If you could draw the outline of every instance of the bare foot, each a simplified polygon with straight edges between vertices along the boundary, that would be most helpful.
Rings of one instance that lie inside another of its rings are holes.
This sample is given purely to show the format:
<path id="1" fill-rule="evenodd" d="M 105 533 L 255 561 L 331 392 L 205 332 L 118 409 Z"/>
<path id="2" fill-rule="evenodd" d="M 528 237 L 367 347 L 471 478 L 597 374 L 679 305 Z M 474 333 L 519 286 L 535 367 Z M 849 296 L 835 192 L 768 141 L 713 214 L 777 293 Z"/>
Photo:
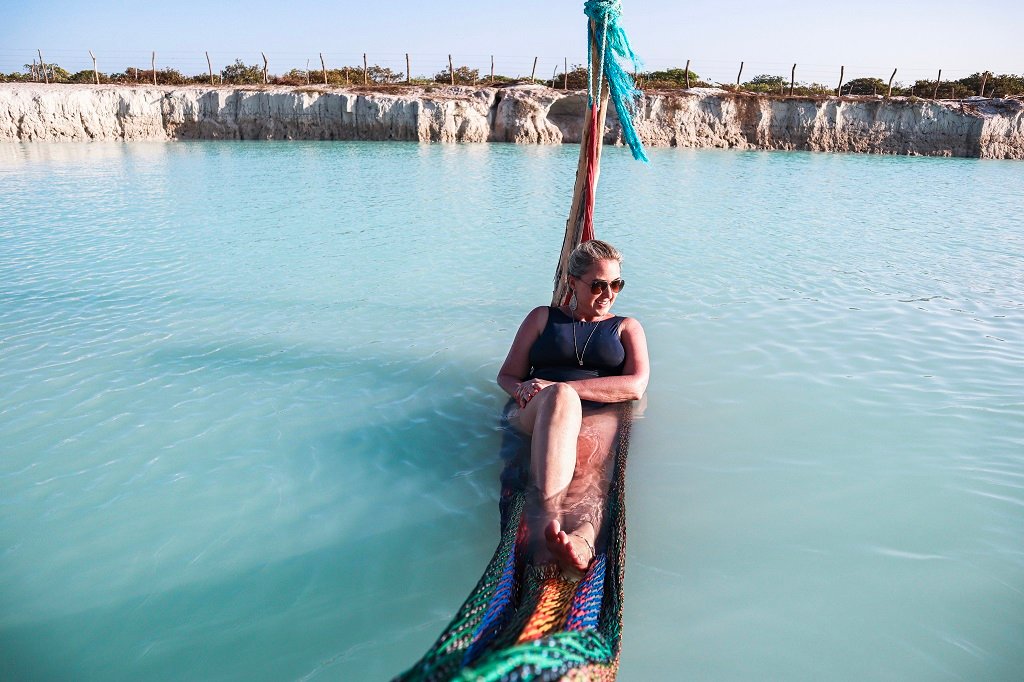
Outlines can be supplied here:
<path id="1" fill-rule="evenodd" d="M 570 534 L 562 530 L 557 520 L 552 520 L 545 528 L 545 541 L 548 549 L 562 568 L 582 573 L 587 569 L 594 558 L 593 539 L 586 535 L 583 528 L 579 533 Z M 587 530 L 591 527 L 585 524 Z"/>

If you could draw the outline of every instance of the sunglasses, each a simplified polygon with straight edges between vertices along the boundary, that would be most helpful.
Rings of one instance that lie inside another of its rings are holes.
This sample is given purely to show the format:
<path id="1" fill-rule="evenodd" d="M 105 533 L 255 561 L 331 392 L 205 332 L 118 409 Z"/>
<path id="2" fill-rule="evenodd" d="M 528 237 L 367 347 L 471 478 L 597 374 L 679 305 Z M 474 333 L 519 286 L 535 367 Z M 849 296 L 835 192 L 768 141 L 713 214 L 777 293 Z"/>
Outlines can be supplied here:
<path id="1" fill-rule="evenodd" d="M 622 278 L 618 278 L 609 282 L 598 279 L 593 280 L 589 283 L 591 294 L 596 295 L 610 289 L 611 292 L 617 293 L 621 291 L 625 284 L 625 282 Z"/>

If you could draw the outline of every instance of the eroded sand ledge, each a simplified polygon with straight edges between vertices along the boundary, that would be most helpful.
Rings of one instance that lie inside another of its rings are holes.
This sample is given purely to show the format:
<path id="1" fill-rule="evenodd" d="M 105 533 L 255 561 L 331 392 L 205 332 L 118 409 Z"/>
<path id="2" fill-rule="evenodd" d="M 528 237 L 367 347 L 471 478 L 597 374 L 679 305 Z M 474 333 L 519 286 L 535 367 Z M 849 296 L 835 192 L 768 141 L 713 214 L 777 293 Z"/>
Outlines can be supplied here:
<path id="1" fill-rule="evenodd" d="M 432 87 L 396 89 L 395 93 L 354 88 L 106 86 L 0 83 L 0 141 L 171 140 L 175 139 L 394 140 L 442 142 L 505 142 L 529 144 L 579 143 L 586 95 L 531 85 L 497 88 Z M 782 98 L 697 89 L 681 93 L 647 95 L 636 124 L 645 145 L 708 148 L 799 150 L 1008 159 L 1024 159 L 1024 103 L 1020 99 L 949 101 L 900 98 Z M 610 144 L 621 143 L 621 128 L 611 110 L 604 138 Z"/>

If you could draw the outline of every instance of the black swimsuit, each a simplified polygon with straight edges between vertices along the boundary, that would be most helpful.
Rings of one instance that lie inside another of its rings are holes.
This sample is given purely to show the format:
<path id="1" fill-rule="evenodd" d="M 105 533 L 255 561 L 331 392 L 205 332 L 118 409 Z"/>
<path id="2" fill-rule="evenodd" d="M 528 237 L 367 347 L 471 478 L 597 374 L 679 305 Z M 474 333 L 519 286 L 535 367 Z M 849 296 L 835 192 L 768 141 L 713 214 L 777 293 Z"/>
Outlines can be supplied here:
<path id="1" fill-rule="evenodd" d="M 553 381 L 567 381 L 599 377 L 622 375 L 625 364 L 625 350 L 622 344 L 619 332 L 623 317 L 617 316 L 597 322 L 578 322 L 556 307 L 549 307 L 548 319 L 543 332 L 530 348 L 529 359 L 531 366 L 530 378 L 538 378 Z M 582 355 L 582 366 L 579 360 Z"/>

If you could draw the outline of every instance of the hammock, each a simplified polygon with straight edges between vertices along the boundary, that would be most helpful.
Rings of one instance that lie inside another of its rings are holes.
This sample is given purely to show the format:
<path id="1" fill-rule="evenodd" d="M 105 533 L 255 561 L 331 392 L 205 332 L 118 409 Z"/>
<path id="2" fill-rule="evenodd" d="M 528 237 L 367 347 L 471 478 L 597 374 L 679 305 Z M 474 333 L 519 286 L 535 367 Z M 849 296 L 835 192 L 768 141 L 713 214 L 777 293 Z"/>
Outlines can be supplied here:
<path id="1" fill-rule="evenodd" d="M 625 549 L 625 469 L 633 405 L 623 403 L 584 409 L 582 435 L 591 423 L 602 420 L 604 437 L 596 439 L 593 453 L 613 469 L 605 498 L 605 514 L 598 531 L 593 562 L 579 581 L 564 577 L 557 564 L 533 565 L 529 543 L 539 531 L 529 528 L 527 516 L 530 451 L 528 440 L 507 424 L 501 453 L 506 463 L 502 476 L 500 542 L 480 581 L 430 650 L 411 668 L 396 678 L 400 682 L 457 680 L 487 682 L 541 680 L 614 680 L 618 668 L 622 614 Z M 639 92 L 618 60 L 627 59 L 640 66 L 619 23 L 620 0 L 586 0 L 585 11 L 588 17 L 588 117 L 585 123 L 573 199 L 556 274 L 551 305 L 568 302 L 567 267 L 570 252 L 583 241 L 594 239 L 593 212 L 606 110 L 609 98 L 613 101 L 623 129 L 623 138 L 637 160 L 647 161 L 631 118 Z"/>
<path id="2" fill-rule="evenodd" d="M 507 425 L 502 450 L 501 538 L 483 576 L 441 636 L 422 659 L 395 680 L 403 682 L 457 680 L 487 682 L 541 680 L 614 680 L 618 666 L 622 614 L 625 549 L 625 469 L 632 412 L 630 402 L 606 406 L 603 416 L 615 419 L 614 437 L 601 444 L 614 467 L 607 497 L 607 512 L 596 546 L 597 554 L 581 580 L 564 578 L 556 564 L 531 565 L 525 512 L 529 474 L 529 440 Z"/>

